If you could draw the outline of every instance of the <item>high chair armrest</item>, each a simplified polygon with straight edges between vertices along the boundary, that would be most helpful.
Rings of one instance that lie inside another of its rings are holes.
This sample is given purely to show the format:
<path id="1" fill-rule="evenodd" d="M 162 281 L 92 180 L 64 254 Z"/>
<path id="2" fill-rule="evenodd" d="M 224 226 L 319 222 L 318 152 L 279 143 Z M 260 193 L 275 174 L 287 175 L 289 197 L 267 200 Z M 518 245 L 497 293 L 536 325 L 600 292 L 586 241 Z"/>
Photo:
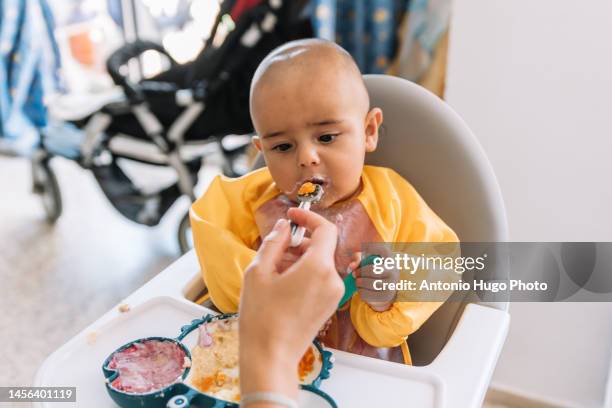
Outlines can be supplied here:
<path id="1" fill-rule="evenodd" d="M 451 337 L 442 351 L 428 368 L 443 378 L 447 395 L 447 401 L 451 402 L 450 406 L 465 407 L 480 407 L 482 403 L 509 329 L 510 317 L 509 312 L 475 304 L 468 304 L 465 309 Z"/>

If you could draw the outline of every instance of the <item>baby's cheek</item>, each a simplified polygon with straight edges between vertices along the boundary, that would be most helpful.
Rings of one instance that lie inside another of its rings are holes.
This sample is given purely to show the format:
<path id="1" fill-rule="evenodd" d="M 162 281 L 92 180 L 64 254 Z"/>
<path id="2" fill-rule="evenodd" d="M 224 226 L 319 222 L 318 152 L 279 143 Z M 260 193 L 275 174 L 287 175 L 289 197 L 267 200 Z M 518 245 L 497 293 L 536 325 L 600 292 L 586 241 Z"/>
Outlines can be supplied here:
<path id="1" fill-rule="evenodd" d="M 285 194 L 295 189 L 296 184 L 298 181 L 294 176 L 292 169 L 290 165 L 286 164 L 287 165 L 277 166 L 273 170 L 271 167 L 270 171 L 274 180 L 276 187 Z"/>
<path id="2" fill-rule="evenodd" d="M 278 181 L 280 182 L 276 182 L 276 187 L 282 192 L 287 195 L 288 194 L 291 192 L 292 188 L 288 182 Z"/>

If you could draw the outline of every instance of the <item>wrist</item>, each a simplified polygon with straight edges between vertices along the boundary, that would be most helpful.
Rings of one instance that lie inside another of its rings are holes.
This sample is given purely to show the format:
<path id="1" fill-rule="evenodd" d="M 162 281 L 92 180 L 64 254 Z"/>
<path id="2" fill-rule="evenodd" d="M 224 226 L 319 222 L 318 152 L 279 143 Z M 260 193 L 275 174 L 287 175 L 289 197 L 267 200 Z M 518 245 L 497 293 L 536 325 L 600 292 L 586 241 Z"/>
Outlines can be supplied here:
<path id="1" fill-rule="evenodd" d="M 247 394 L 257 392 L 274 392 L 282 394 L 294 399 L 297 397 L 298 386 L 297 371 L 297 362 L 287 354 L 277 347 L 251 347 L 255 345 L 247 345 L 240 349 L 240 358 L 241 394 Z"/>

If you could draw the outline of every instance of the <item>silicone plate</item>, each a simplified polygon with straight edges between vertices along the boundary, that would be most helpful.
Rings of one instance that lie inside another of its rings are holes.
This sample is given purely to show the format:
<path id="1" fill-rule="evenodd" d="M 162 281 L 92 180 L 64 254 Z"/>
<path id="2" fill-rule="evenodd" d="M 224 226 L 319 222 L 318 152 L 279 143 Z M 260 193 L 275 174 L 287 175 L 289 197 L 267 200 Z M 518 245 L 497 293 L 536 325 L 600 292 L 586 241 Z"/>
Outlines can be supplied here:
<path id="1" fill-rule="evenodd" d="M 136 343 L 151 340 L 170 341 L 180 346 L 191 361 L 191 350 L 197 342 L 198 334 L 196 329 L 201 325 L 214 321 L 236 317 L 236 314 L 210 315 L 194 320 L 189 324 L 181 327 L 180 333 L 176 338 L 156 337 L 150 337 L 134 340 L 120 347 L 110 354 L 104 362 L 102 368 L 106 381 L 106 388 L 109 395 L 120 407 L 129 408 L 146 406 L 154 408 L 161 407 L 187 407 L 191 405 L 199 407 L 238 407 L 238 404 L 214 398 L 189 386 L 189 378 L 190 368 L 186 366 L 181 377 L 182 381 L 170 385 L 162 389 L 140 394 L 127 392 L 114 388 L 111 384 L 119 375 L 117 370 L 110 368 L 109 365 L 115 353 L 122 351 Z M 326 394 L 318 389 L 322 380 L 329 378 L 331 369 L 333 365 L 333 358 L 331 352 L 324 350 L 318 342 L 314 340 L 313 347 L 320 356 L 315 355 L 315 365 L 313 370 L 305 379 L 301 387 L 300 398 L 301 406 L 336 407 L 336 403 Z"/>

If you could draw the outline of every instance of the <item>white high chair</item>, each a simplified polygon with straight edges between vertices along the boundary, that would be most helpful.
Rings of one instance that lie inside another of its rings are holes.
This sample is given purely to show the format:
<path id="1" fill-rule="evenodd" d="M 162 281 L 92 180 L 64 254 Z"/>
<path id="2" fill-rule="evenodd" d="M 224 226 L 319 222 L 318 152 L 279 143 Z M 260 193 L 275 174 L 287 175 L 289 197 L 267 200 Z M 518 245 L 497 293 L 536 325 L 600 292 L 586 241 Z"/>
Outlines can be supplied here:
<path id="1" fill-rule="evenodd" d="M 424 89 L 403 79 L 385 76 L 366 76 L 365 80 L 371 97 L 371 105 L 381 107 L 384 112 L 384 129 L 377 152 L 367 157 L 367 163 L 392 167 L 410 181 L 430 205 L 457 233 L 463 242 L 493 242 L 507 240 L 506 220 L 501 195 L 492 170 L 480 145 L 462 120 L 445 103 Z M 321 384 L 321 389 L 331 395 L 340 407 L 480 407 L 508 330 L 509 316 L 505 302 L 485 303 L 476 300 L 463 308 L 460 303 L 447 302 L 409 339 L 414 366 L 408 366 L 334 350 L 335 361 L 331 376 Z M 33 382 L 34 386 L 75 386 L 78 390 L 79 406 L 110 408 L 116 406 L 106 393 L 101 368 L 102 363 L 113 350 L 131 340 L 151 336 L 176 337 L 182 325 L 211 311 L 191 301 L 204 289 L 196 254 L 192 250 L 120 302 L 130 306 L 130 313 L 122 313 L 119 307 L 114 307 L 51 354 L 40 367 Z M 54 403 L 35 403 L 35 407 L 55 408 L 65 405 Z"/>
<path id="2" fill-rule="evenodd" d="M 370 106 L 382 108 L 384 118 L 377 150 L 366 155 L 366 164 L 392 168 L 411 183 L 435 212 L 456 232 L 462 242 L 504 242 L 508 240 L 508 233 L 504 202 L 493 170 L 479 142 L 465 123 L 445 102 L 424 88 L 401 78 L 384 75 L 365 75 L 364 80 L 370 96 Z M 485 374 L 487 383 L 473 384 L 479 388 L 464 392 L 480 394 L 471 400 L 476 403 L 482 400 L 507 332 L 509 323 L 508 302 L 495 299 L 483 303 L 475 296 L 469 296 L 459 301 L 447 302 L 417 331 L 408 340 L 414 365 L 437 372 L 447 370 L 444 377 L 463 376 L 462 382 L 469 373 L 470 352 L 489 356 L 487 367 L 478 367 L 490 371 Z M 457 324 L 481 313 L 492 312 L 483 308 L 495 309 L 494 313 L 488 317 L 495 322 L 490 326 L 483 320 L 469 328 L 464 324 L 460 332 L 454 331 Z M 492 273 L 500 279 L 507 275 L 507 265 L 500 260 Z M 454 346 L 460 344 L 466 345 L 477 340 L 484 348 L 471 347 L 462 350 Z M 265 165 L 261 156 L 256 159 L 254 169 Z"/>

